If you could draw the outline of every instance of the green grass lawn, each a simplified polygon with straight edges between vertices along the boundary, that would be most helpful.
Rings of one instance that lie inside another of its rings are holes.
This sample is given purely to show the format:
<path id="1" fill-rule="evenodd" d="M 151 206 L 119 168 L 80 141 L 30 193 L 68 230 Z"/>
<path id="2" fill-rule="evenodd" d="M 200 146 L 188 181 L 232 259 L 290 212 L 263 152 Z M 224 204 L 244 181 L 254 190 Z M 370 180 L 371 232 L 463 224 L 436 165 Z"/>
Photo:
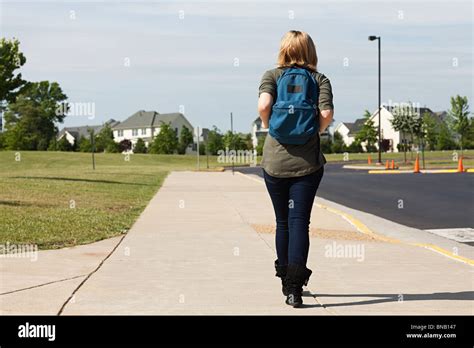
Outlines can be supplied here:
<path id="1" fill-rule="evenodd" d="M 96 170 L 92 170 L 91 154 L 83 153 L 37 152 L 20 151 L 20 161 L 15 161 L 15 151 L 0 151 L 0 244 L 37 244 L 40 249 L 51 249 L 88 243 L 119 235 L 129 229 L 158 189 L 170 170 L 196 170 L 196 158 L 192 156 L 166 155 L 131 155 L 128 162 L 123 154 L 96 154 Z M 216 157 L 210 157 L 210 168 L 220 167 Z M 202 157 L 201 168 L 206 168 L 206 158 Z"/>
<path id="2" fill-rule="evenodd" d="M 459 158 L 461 154 L 460 150 L 454 151 L 425 151 L 425 164 L 427 169 L 444 168 L 450 168 L 454 169 L 457 168 L 458 163 L 453 156 L 453 152 L 457 152 Z M 404 163 L 404 153 L 382 153 L 382 162 L 394 160 L 401 168 L 411 168 L 416 158 L 416 153 L 407 153 L 407 163 Z M 349 153 L 347 163 L 350 164 L 367 165 L 368 153 Z M 463 159 L 463 163 L 465 167 L 474 167 L 474 150 L 464 150 Z M 324 154 L 328 162 L 344 162 L 344 154 Z M 378 157 L 378 153 L 371 153 L 372 164 L 374 165 Z M 420 154 L 420 165 L 422 159 Z"/>

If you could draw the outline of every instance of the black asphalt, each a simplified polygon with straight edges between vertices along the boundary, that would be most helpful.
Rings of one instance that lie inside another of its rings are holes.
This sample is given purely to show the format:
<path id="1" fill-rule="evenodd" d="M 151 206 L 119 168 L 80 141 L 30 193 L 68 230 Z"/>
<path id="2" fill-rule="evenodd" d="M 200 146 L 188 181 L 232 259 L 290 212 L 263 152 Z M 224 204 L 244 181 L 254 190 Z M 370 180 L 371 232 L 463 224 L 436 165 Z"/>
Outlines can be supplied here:
<path id="1" fill-rule="evenodd" d="M 328 163 L 325 167 L 325 173 L 317 195 L 324 198 L 358 210 L 366 212 L 412 227 L 423 229 L 455 228 L 474 227 L 474 175 L 465 173 L 461 174 L 368 174 L 367 171 L 343 169 L 342 164 Z M 252 173 L 262 176 L 262 169 L 258 167 L 240 167 L 235 169 L 243 173 Z"/>

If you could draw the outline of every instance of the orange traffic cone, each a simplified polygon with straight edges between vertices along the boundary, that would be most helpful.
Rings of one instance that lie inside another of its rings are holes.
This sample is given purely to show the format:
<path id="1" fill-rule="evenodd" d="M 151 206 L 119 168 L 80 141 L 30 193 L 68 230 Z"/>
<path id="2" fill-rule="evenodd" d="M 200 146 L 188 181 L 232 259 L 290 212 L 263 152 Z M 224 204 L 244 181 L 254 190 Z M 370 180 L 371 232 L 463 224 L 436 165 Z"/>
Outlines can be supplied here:
<path id="1" fill-rule="evenodd" d="M 463 161 L 463 157 L 461 156 L 458 161 L 458 165 L 457 172 L 464 172 Z"/>
<path id="2" fill-rule="evenodd" d="M 415 163 L 414 167 L 414 171 L 412 172 L 416 173 L 420 173 L 420 166 L 419 161 L 419 157 L 417 154 Z"/>
<path id="3" fill-rule="evenodd" d="M 392 158 L 391 167 L 392 170 L 396 169 L 395 166 L 394 160 Z"/>
<path id="4" fill-rule="evenodd" d="M 369 153 L 368 155 L 368 164 L 371 165 L 372 163 L 371 157 Z"/>
<path id="5" fill-rule="evenodd" d="M 388 170 L 389 168 L 389 162 L 387 159 L 386 162 L 385 169 Z"/>

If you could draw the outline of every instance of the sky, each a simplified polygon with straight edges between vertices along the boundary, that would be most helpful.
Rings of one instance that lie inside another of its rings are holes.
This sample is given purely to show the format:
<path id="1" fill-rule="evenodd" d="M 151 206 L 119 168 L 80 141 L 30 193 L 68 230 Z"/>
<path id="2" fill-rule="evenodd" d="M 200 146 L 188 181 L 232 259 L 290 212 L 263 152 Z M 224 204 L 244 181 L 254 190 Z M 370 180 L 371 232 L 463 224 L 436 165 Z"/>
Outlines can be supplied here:
<path id="1" fill-rule="evenodd" d="M 329 78 L 333 88 L 336 124 L 362 117 L 366 108 L 373 112 L 377 107 L 377 42 L 366 39 L 370 35 L 382 36 L 382 103 L 397 103 L 410 101 L 437 111 L 449 109 L 451 96 L 458 94 L 468 96 L 473 111 L 473 4 L 471 0 L 413 1 L 223 1 L 44 1 L 0 0 L 0 36 L 19 39 L 21 49 L 28 61 L 21 69 L 24 78 L 30 81 L 57 81 L 72 103 L 87 104 L 93 113 L 77 112 L 65 118 L 64 126 L 74 126 L 100 124 L 111 118 L 124 120 L 138 110 L 153 110 L 160 113 L 183 112 L 193 126 L 212 128 L 213 124 L 223 131 L 230 129 L 230 115 L 232 111 L 235 131 L 249 132 L 256 115 L 259 82 L 264 72 L 275 67 L 280 40 L 287 31 L 294 29 L 308 32 L 316 44 L 319 61 L 318 70 Z"/>

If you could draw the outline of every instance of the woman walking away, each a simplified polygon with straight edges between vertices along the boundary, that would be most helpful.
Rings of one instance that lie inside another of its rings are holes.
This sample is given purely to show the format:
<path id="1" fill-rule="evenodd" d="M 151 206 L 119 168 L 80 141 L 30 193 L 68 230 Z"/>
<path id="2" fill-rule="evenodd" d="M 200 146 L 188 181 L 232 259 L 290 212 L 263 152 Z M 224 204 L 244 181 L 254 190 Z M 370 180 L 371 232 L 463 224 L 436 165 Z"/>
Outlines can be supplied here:
<path id="1" fill-rule="evenodd" d="M 270 128 L 263 149 L 262 167 L 266 186 L 274 208 L 276 219 L 276 244 L 277 258 L 275 262 L 276 276 L 281 278 L 283 295 L 287 296 L 286 303 L 294 307 L 301 307 L 303 286 L 307 284 L 312 271 L 306 267 L 309 249 L 309 231 L 310 217 L 314 199 L 324 171 L 325 158 L 320 149 L 320 135 L 332 121 L 333 115 L 332 88 L 329 79 L 317 71 L 317 56 L 315 46 L 310 36 L 304 32 L 291 30 L 282 38 L 278 58 L 277 68 L 265 72 L 262 78 L 259 90 L 258 111 L 264 128 Z"/>

